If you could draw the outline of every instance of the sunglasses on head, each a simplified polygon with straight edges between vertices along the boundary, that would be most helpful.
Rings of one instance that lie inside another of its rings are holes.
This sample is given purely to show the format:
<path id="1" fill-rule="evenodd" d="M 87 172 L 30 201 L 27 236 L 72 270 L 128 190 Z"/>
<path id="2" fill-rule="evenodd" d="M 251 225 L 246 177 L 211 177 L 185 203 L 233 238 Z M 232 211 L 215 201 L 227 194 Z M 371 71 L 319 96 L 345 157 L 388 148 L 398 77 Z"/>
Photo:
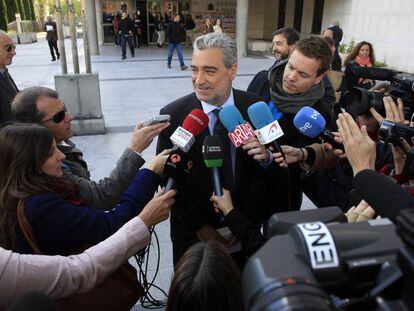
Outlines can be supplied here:
<path id="1" fill-rule="evenodd" d="M 66 106 L 64 106 L 64 108 L 60 111 L 53 115 L 53 117 L 49 119 L 42 121 L 42 123 L 48 122 L 49 121 L 53 121 L 54 123 L 58 123 L 62 122 L 65 118 L 66 110 L 67 112 Z"/>
<path id="2" fill-rule="evenodd" d="M 16 45 L 12 44 L 7 44 L 9 45 L 5 45 L 4 47 L 7 52 L 11 52 L 11 51 L 16 49 Z"/>

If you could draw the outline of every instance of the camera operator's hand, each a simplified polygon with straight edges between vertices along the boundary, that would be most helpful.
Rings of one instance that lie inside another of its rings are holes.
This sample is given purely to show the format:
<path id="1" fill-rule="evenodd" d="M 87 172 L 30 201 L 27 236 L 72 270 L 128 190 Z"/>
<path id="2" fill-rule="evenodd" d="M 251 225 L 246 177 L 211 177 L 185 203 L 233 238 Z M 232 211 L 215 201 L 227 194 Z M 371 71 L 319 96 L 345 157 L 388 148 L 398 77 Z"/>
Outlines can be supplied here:
<path id="1" fill-rule="evenodd" d="M 400 141 L 401 146 L 397 146 L 391 145 L 394 163 L 394 174 L 397 175 L 402 174 L 405 163 L 406 154 L 409 150 L 411 147 L 404 138 L 400 138 L 399 143 Z"/>
<path id="2" fill-rule="evenodd" d="M 401 124 L 409 124 L 409 122 L 405 120 L 404 111 L 404 106 L 402 101 L 399 97 L 397 100 L 398 105 L 397 103 L 396 105 L 394 101 L 391 96 L 387 96 L 383 98 L 384 107 L 385 109 L 386 115 L 385 119 L 387 120 Z M 370 108 L 371 115 L 378 121 L 376 122 L 381 123 L 384 119 L 375 109 L 376 108 Z"/>
<path id="3" fill-rule="evenodd" d="M 162 175 L 164 170 L 164 165 L 165 167 L 166 162 L 171 151 L 171 149 L 166 149 L 160 153 L 154 158 L 150 161 L 147 167 L 147 168 L 151 170 L 155 173 L 159 175 Z"/>
<path id="4" fill-rule="evenodd" d="M 166 128 L 171 124 L 168 122 L 156 124 L 144 127 L 143 128 L 142 123 L 138 122 L 135 127 L 132 135 L 131 144 L 130 148 L 135 152 L 142 153 L 152 142 L 154 138 L 158 135 Z"/>
<path id="5" fill-rule="evenodd" d="M 376 214 L 375 210 L 366 202 L 363 199 L 356 207 L 354 206 L 350 208 L 346 214 L 345 214 L 347 218 L 349 223 L 359 222 L 362 221 L 366 221 L 370 219 L 373 219 Z"/>
<path id="6" fill-rule="evenodd" d="M 160 191 L 155 194 L 153 199 L 146 205 L 139 215 L 141 219 L 147 226 L 149 228 L 154 225 L 167 219 L 169 215 L 169 212 L 175 201 L 174 198 L 177 192 L 176 190 L 171 190 L 164 194 L 163 195 L 163 191 Z"/>
<path id="7" fill-rule="evenodd" d="M 230 192 L 228 190 L 224 189 L 223 190 L 223 194 L 221 197 L 214 195 L 212 195 L 210 199 L 214 204 L 214 206 L 222 211 L 225 216 L 232 210 L 234 209 L 232 201 Z"/>
<path id="8" fill-rule="evenodd" d="M 360 171 L 366 169 L 375 169 L 376 149 L 375 144 L 368 135 L 366 127 L 364 126 L 360 129 L 349 113 L 340 113 L 336 122 L 343 142 L 343 143 L 348 160 L 351 165 L 355 176 Z"/>
<path id="9" fill-rule="evenodd" d="M 252 156 L 255 160 L 260 161 L 266 162 L 269 161 L 270 156 L 270 152 L 265 148 L 265 146 L 260 143 L 256 136 L 249 138 L 242 146 L 243 150 L 247 150 L 248 155 Z"/>

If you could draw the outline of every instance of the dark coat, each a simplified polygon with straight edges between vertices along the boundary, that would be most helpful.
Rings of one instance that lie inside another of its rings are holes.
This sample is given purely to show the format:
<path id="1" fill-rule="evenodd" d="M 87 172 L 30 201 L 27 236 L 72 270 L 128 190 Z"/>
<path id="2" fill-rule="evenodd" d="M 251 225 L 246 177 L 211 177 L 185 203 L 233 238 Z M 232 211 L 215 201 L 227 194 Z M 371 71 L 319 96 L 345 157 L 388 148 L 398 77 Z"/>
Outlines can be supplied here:
<path id="1" fill-rule="evenodd" d="M 46 40 L 50 41 L 51 40 L 56 41 L 58 40 L 57 29 L 56 22 L 52 21 L 50 22 L 46 22 L 44 28 L 44 29 L 47 33 L 46 38 Z M 48 26 L 54 27 L 53 28 L 53 30 L 47 30 Z"/>
<path id="2" fill-rule="evenodd" d="M 179 22 L 175 22 L 173 21 L 168 24 L 167 33 L 167 35 L 169 43 L 172 43 L 176 44 L 181 42 L 182 36 L 184 32 L 184 30 Z"/>
<path id="3" fill-rule="evenodd" d="M 170 220 L 171 224 L 171 237 L 173 244 L 174 263 L 179 259 L 186 249 L 198 241 L 196 232 L 207 224 L 217 228 L 222 227 L 219 214 L 215 213 L 213 205 L 209 200 L 213 192 L 210 173 L 203 161 L 201 150 L 204 138 L 210 133 L 207 129 L 195 138 L 195 142 L 188 154 L 193 162 L 193 166 L 188 177 L 178 189 L 175 205 L 172 209 Z M 258 225 L 262 220 L 261 211 L 263 203 L 265 184 L 265 170 L 239 147 L 236 151 L 235 184 L 235 190 L 232 196 L 234 205 L 254 224 Z M 171 118 L 171 126 L 166 129 L 159 135 L 157 149 L 157 153 L 172 146 L 170 139 L 171 135 L 193 109 L 202 109 L 202 106 L 194 92 L 173 102 L 161 109 L 160 114 L 169 114 Z M 235 104 L 245 120 L 249 120 L 247 114 L 247 108 L 252 104 L 263 99 L 254 94 L 234 89 L 233 92 Z"/>
<path id="4" fill-rule="evenodd" d="M 131 19 L 127 18 L 125 19 L 121 19 L 119 22 L 119 34 L 122 35 L 133 35 L 135 31 L 135 28 L 134 23 Z"/>
<path id="5" fill-rule="evenodd" d="M 2 74 L 0 72 L 0 125 L 3 123 L 7 121 L 11 121 L 12 117 L 11 108 L 11 103 L 16 95 L 18 91 L 18 89 L 16 85 L 10 75 L 9 76 L 12 84 L 11 86 L 5 76 L 6 73 Z"/>

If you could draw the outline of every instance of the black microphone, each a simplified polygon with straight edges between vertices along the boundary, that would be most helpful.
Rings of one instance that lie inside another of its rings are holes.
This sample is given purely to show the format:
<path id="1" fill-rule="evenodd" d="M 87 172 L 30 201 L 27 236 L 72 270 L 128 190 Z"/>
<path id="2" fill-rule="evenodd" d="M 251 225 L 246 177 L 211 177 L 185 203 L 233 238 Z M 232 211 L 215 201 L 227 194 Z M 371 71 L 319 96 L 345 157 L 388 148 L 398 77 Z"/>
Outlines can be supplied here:
<path id="1" fill-rule="evenodd" d="M 203 143 L 202 149 L 202 153 L 205 165 L 210 169 L 211 173 L 212 181 L 214 188 L 215 195 L 219 196 L 223 195 L 219 169 L 222 167 L 224 157 L 223 152 L 224 148 L 220 137 L 216 135 L 206 136 Z"/>
<path id="2" fill-rule="evenodd" d="M 192 166 L 192 163 L 189 158 L 188 154 L 178 147 L 174 147 L 171 153 L 168 158 L 166 163 L 164 167 L 164 174 L 169 178 L 165 187 L 164 194 L 170 190 L 175 188 L 177 182 L 181 182 L 184 178 L 189 172 Z"/>

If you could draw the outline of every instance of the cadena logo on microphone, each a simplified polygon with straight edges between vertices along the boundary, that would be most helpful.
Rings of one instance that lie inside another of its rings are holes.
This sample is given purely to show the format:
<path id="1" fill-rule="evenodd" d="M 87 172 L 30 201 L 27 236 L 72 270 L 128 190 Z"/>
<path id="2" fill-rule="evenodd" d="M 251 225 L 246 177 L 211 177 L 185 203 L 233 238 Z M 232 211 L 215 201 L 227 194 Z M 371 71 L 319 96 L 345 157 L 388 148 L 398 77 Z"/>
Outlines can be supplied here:
<path id="1" fill-rule="evenodd" d="M 211 153 L 210 152 L 214 153 L 219 152 L 221 152 L 222 151 L 220 146 L 207 146 L 207 152 Z"/>

